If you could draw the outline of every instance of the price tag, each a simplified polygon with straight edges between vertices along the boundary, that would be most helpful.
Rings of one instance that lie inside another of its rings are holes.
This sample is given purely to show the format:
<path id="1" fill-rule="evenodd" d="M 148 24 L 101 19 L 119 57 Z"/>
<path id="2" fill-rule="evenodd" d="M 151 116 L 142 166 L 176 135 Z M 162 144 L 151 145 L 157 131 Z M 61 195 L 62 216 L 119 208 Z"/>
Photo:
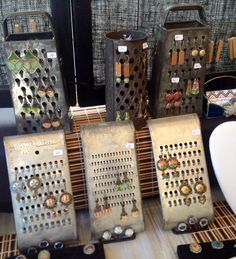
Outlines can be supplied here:
<path id="1" fill-rule="evenodd" d="M 196 129 L 192 130 L 192 135 L 200 135 L 201 133 L 200 129 Z"/>
<path id="2" fill-rule="evenodd" d="M 175 35 L 175 41 L 182 41 L 183 39 L 183 34 L 179 34 Z"/>
<path id="3" fill-rule="evenodd" d="M 126 148 L 129 149 L 134 149 L 134 143 L 126 143 Z"/>
<path id="4" fill-rule="evenodd" d="M 179 83 L 180 78 L 178 77 L 175 77 L 171 78 L 171 83 Z"/>
<path id="5" fill-rule="evenodd" d="M 63 150 L 61 149 L 57 149 L 59 150 L 54 150 L 53 152 L 53 156 L 59 156 L 63 155 Z"/>
<path id="6" fill-rule="evenodd" d="M 127 50 L 127 46 L 118 46 L 118 51 L 121 52 L 126 52 Z"/>
<path id="7" fill-rule="evenodd" d="M 200 63 L 195 63 L 194 65 L 194 69 L 200 69 L 202 67 Z"/>
<path id="8" fill-rule="evenodd" d="M 148 47 L 148 45 L 146 41 L 144 44 L 143 42 L 143 49 L 147 49 Z"/>
<path id="9" fill-rule="evenodd" d="M 57 53 L 55 52 L 47 52 L 47 58 L 53 59 L 57 58 Z"/>

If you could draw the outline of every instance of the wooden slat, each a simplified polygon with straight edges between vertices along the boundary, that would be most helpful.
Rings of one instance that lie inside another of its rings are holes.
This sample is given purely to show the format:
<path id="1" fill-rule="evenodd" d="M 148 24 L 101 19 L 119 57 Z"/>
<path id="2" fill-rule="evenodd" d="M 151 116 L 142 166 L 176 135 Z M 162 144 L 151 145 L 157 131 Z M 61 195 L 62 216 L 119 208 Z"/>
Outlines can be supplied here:
<path id="1" fill-rule="evenodd" d="M 72 110 L 73 118 L 73 123 L 72 132 L 66 135 L 67 148 L 72 182 L 72 187 L 74 196 L 75 208 L 80 209 L 87 208 L 87 195 L 85 177 L 85 171 L 84 166 L 82 145 L 80 135 L 80 125 L 87 124 L 104 122 L 106 115 L 105 106 L 93 106 L 95 107 L 80 108 Z M 142 197 L 148 197 L 157 195 L 158 193 L 157 179 L 154 166 L 154 162 L 149 131 L 147 127 L 142 129 L 135 132 L 136 140 L 137 156 L 139 167 L 139 172 L 141 191 Z"/>

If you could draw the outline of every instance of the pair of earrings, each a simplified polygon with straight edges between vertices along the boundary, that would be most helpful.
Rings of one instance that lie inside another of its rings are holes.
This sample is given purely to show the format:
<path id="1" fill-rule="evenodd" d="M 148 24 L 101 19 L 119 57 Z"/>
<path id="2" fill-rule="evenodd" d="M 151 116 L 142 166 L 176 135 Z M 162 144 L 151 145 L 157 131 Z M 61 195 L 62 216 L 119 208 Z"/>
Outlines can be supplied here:
<path id="1" fill-rule="evenodd" d="M 122 120 L 120 111 L 117 111 L 116 114 L 115 121 L 121 121 Z M 130 116 L 129 112 L 125 112 L 125 116 L 124 120 L 130 120 Z"/>
<path id="2" fill-rule="evenodd" d="M 181 165 L 180 164 L 180 163 L 176 157 L 171 157 L 169 154 L 170 158 L 168 159 L 164 158 L 163 159 L 161 155 L 160 159 L 157 162 L 157 167 L 160 171 L 164 171 L 168 169 L 168 168 L 172 170 L 174 170 Z"/>
<path id="3" fill-rule="evenodd" d="M 24 183 L 18 179 L 18 170 L 19 169 L 15 168 L 15 179 L 11 184 L 10 188 L 12 192 L 16 193 L 16 200 L 19 202 L 21 198 L 21 194 L 24 192 L 24 187 L 25 189 Z"/>
<path id="4" fill-rule="evenodd" d="M 23 69 L 24 69 L 30 74 L 32 74 L 40 67 L 39 58 L 34 55 L 30 50 L 27 50 L 23 58 L 20 57 L 16 51 L 12 51 L 8 57 L 6 63 L 7 66 L 12 73 L 17 74 Z"/>
<path id="5" fill-rule="evenodd" d="M 175 108 L 180 108 L 182 104 L 182 96 L 183 96 L 182 92 L 178 90 L 179 91 L 173 92 L 168 92 L 165 97 L 166 103 L 167 101 L 166 105 L 166 109 L 169 110 Z"/>
<path id="6" fill-rule="evenodd" d="M 130 69 L 129 59 L 128 55 L 125 55 L 125 61 L 119 57 L 119 59 L 120 61 L 115 63 L 116 82 L 116 83 L 121 84 L 125 84 L 129 83 Z"/>
<path id="7" fill-rule="evenodd" d="M 192 83 L 192 80 L 188 80 L 187 82 L 186 91 L 186 96 L 191 97 L 189 96 L 193 95 L 195 96 L 199 94 L 199 87 L 200 89 L 199 79 L 197 78 L 196 77 Z"/>
<path id="8" fill-rule="evenodd" d="M 136 204 L 136 200 L 134 199 L 132 200 L 133 206 L 131 210 L 131 215 L 135 218 L 139 217 L 140 214 Z M 124 222 L 128 220 L 128 214 L 125 210 L 125 203 L 123 202 L 121 206 L 122 206 L 122 211 L 120 217 L 120 221 Z"/>
<path id="9" fill-rule="evenodd" d="M 121 182 L 120 175 L 121 174 L 117 173 L 116 184 L 116 190 L 119 191 L 123 191 L 123 190 L 131 188 L 130 180 L 128 179 L 127 172 L 123 172 L 123 179 Z"/>
<path id="10" fill-rule="evenodd" d="M 103 198 L 104 202 L 103 208 L 102 210 L 102 205 L 99 204 L 99 199 L 96 199 L 95 204 L 96 202 L 96 206 L 94 211 L 94 215 L 95 217 L 99 217 L 105 214 L 107 214 L 111 212 L 111 208 L 109 203 L 108 202 L 108 198 L 106 197 Z"/>

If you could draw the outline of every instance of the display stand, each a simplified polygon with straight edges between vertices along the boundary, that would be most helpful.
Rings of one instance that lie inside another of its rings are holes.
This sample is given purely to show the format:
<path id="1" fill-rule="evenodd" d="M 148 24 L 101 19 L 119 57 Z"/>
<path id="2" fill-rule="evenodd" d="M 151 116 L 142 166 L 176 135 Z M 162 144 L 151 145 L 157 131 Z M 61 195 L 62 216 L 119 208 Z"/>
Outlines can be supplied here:
<path id="1" fill-rule="evenodd" d="M 62 130 L 49 133 L 43 133 L 31 134 L 24 136 L 19 136 L 5 137 L 4 142 L 7 160 L 9 178 L 16 229 L 18 243 L 18 247 L 21 249 L 39 245 L 42 240 L 47 240 L 51 242 L 73 240 L 77 240 L 77 231 L 76 222 L 70 178 L 64 132 Z"/>
<path id="2" fill-rule="evenodd" d="M 91 227 L 93 237 L 102 239 L 102 241 L 118 241 L 124 238 L 133 237 L 132 230 L 140 233 L 144 228 L 139 179 L 137 164 L 134 129 L 134 125 L 130 122 L 115 122 L 86 125 L 81 125 L 81 137 L 82 141 L 86 175 Z"/>
<path id="3" fill-rule="evenodd" d="M 57 51 L 52 27 L 45 31 L 45 26 L 51 22 L 50 17 L 47 13 L 41 12 L 25 12 L 9 15 L 4 21 L 4 30 L 5 42 L 3 43 L 4 57 L 5 62 L 8 68 L 7 70 L 10 83 L 10 89 L 15 113 L 17 129 L 18 133 L 32 133 L 64 128 L 66 132 L 70 131 L 70 120 L 68 116 L 68 112 L 69 108 L 64 95 L 63 83 Z M 28 28 L 32 27 L 30 32 L 16 32 L 7 30 L 10 28 L 14 28 L 18 30 L 20 25 L 15 22 L 19 17 L 29 19 Z M 41 24 L 36 22 L 41 20 Z"/>
<path id="4" fill-rule="evenodd" d="M 213 208 L 207 169 L 201 133 L 200 123 L 196 114 L 185 115 L 159 119 L 151 120 L 148 121 L 154 155 L 155 164 L 157 173 L 163 216 L 163 223 L 164 229 L 174 229 L 175 232 L 180 233 L 201 229 L 207 226 L 209 221 L 213 219 Z"/>

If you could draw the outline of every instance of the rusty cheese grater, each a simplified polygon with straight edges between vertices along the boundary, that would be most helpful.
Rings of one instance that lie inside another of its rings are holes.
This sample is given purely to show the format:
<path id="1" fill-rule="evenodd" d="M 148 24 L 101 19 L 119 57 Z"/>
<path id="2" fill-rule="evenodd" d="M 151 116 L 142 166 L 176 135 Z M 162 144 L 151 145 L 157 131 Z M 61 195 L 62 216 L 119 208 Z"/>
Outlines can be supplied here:
<path id="1" fill-rule="evenodd" d="M 185 4 L 180 4 L 178 5 L 172 5 L 167 8 L 164 23 L 161 27 L 161 36 L 160 45 L 157 51 L 154 64 L 150 94 L 150 101 L 152 112 L 155 117 L 161 117 L 191 113 L 202 114 L 203 90 L 206 69 L 207 51 L 209 28 L 206 24 L 206 17 L 203 7 L 199 5 Z M 198 11 L 200 21 L 195 20 L 182 22 L 166 22 L 170 12 L 183 11 L 192 11 Z"/>
<path id="2" fill-rule="evenodd" d="M 4 20 L 3 25 L 5 41 L 3 44 L 4 53 L 3 54 L 7 69 L 11 93 L 15 114 L 18 133 L 30 133 L 61 129 L 68 131 L 70 130 L 70 120 L 68 116 L 68 106 L 65 97 L 59 62 L 50 15 L 48 13 L 35 11 L 33 12 L 26 12 L 11 14 Z"/>

